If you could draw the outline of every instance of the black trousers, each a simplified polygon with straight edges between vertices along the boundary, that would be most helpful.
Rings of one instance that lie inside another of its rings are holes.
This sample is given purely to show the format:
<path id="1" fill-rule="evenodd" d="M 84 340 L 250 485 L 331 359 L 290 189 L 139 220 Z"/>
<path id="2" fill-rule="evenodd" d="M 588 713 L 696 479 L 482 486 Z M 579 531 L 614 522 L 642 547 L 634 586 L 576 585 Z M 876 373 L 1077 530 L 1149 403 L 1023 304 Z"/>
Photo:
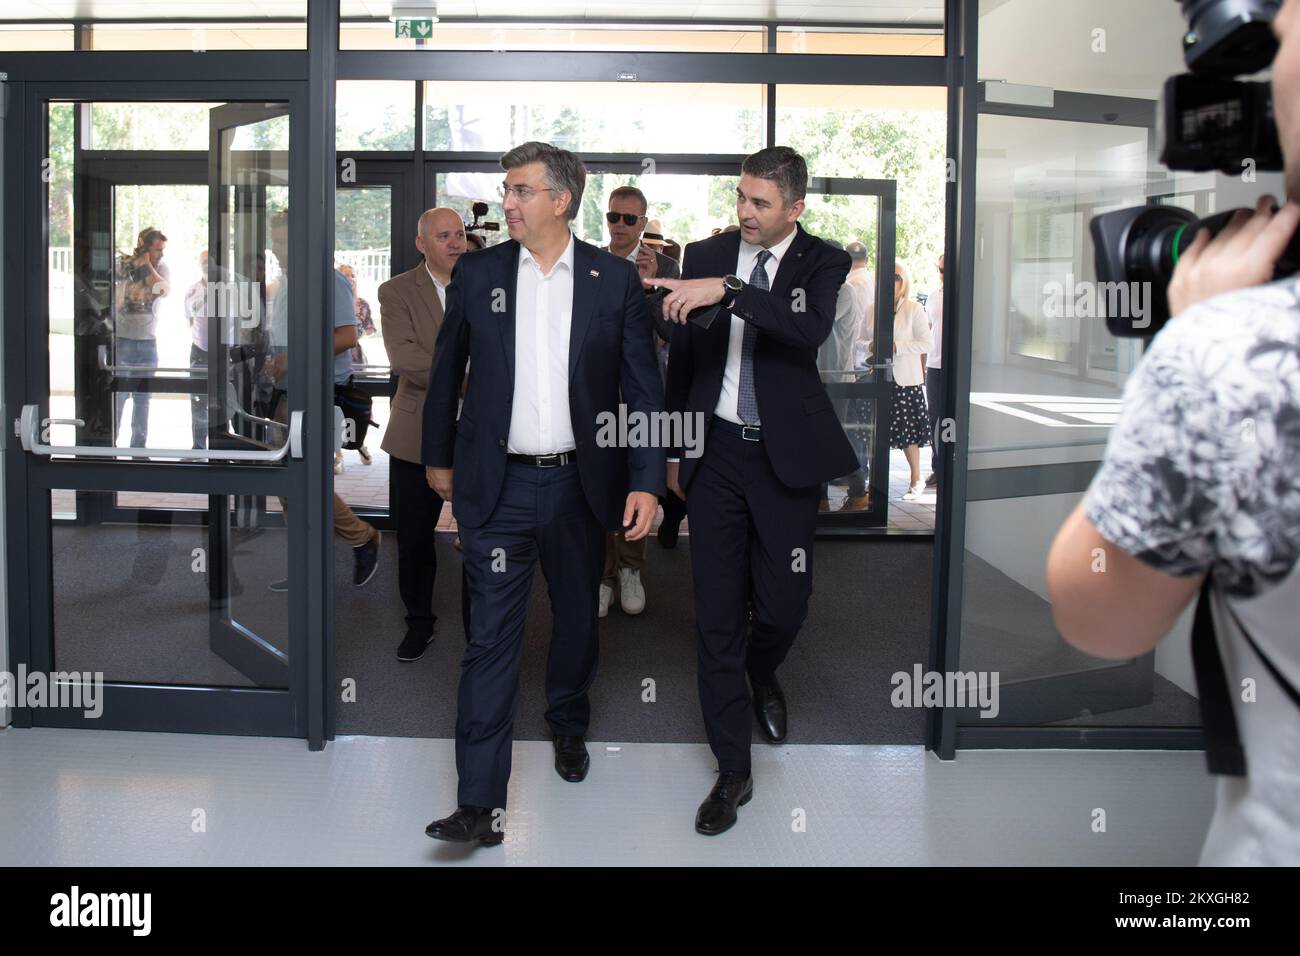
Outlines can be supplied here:
<path id="1" fill-rule="evenodd" d="M 444 501 L 428 485 L 424 466 L 390 456 L 390 471 L 392 475 L 392 511 L 397 532 L 399 589 L 406 611 L 406 624 L 409 630 L 427 636 L 432 635 L 434 626 L 433 595 L 437 564 L 435 545 L 437 524 Z"/>
<path id="2" fill-rule="evenodd" d="M 925 384 L 931 436 L 931 471 L 937 474 L 939 458 L 939 434 L 937 430 L 937 425 L 944 401 L 944 383 L 942 369 L 927 369 L 925 371 Z"/>
<path id="3" fill-rule="evenodd" d="M 465 580 L 470 599 L 469 640 L 462 661 L 456 734 L 459 803 L 492 808 L 505 808 L 526 616 L 535 566 L 539 559 L 547 584 L 554 619 L 546 675 L 547 724 L 556 735 L 585 735 L 590 717 L 589 689 L 595 676 L 598 647 L 597 616 L 599 585 L 605 557 L 605 531 L 587 505 L 576 464 L 547 468 L 510 461 L 501 494 L 490 519 L 480 528 L 461 527 Z"/>
<path id="4" fill-rule="evenodd" d="M 792 489 L 781 483 L 772 469 L 763 443 L 747 441 L 715 423 L 687 492 L 697 627 L 698 687 L 708 739 L 721 771 L 749 772 L 752 717 L 746 673 L 765 675 L 775 672 L 788 653 L 806 617 L 812 586 L 812 556 L 820 486 Z M 754 608 L 752 625 L 747 623 L 749 604 Z"/>

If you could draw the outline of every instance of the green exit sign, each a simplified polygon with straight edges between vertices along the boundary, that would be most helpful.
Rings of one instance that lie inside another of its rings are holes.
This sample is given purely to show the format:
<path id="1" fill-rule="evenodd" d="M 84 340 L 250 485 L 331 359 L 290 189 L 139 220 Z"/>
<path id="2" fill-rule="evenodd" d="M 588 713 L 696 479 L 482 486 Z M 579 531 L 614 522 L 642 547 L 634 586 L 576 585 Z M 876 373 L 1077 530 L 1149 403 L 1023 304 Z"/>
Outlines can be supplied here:
<path id="1" fill-rule="evenodd" d="M 434 22 L 431 18 L 419 19 L 411 19 L 399 19 L 395 21 L 396 38 L 422 39 L 431 37 Z"/>

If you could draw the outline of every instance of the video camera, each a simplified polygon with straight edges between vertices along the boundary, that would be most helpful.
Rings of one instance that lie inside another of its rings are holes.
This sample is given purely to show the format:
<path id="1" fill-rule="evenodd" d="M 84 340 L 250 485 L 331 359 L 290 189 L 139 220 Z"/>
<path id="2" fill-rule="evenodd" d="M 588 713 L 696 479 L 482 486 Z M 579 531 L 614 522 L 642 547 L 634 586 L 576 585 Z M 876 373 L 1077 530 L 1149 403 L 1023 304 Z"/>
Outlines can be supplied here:
<path id="1" fill-rule="evenodd" d="M 1174 76 L 1166 80 L 1157 119 L 1162 163 L 1171 170 L 1203 172 L 1213 170 L 1236 176 L 1249 166 L 1261 171 L 1282 171 L 1283 163 L 1269 82 L 1238 81 L 1234 77 L 1256 73 L 1270 65 L 1279 47 L 1270 26 L 1283 0 L 1179 0 L 1189 27 L 1183 37 L 1184 60 L 1191 73 Z M 1089 224 L 1096 251 L 1097 280 L 1114 288 L 1132 288 L 1132 282 L 1150 284 L 1143 314 L 1107 315 L 1107 328 L 1116 337 L 1153 337 L 1170 318 L 1167 289 L 1179 257 L 1203 228 L 1216 236 L 1237 211 L 1231 210 L 1200 220 L 1186 210 L 1171 206 L 1144 206 L 1115 211 L 1094 217 Z M 1300 234 L 1296 234 L 1276 266 L 1274 280 L 1300 272 Z"/>
<path id="2" fill-rule="evenodd" d="M 500 231 L 500 223 L 491 221 L 485 222 L 480 222 L 480 217 L 487 215 L 489 208 L 488 203 L 481 201 L 473 201 L 471 208 L 474 219 L 473 223 L 465 226 L 466 233 L 474 232 Z"/>

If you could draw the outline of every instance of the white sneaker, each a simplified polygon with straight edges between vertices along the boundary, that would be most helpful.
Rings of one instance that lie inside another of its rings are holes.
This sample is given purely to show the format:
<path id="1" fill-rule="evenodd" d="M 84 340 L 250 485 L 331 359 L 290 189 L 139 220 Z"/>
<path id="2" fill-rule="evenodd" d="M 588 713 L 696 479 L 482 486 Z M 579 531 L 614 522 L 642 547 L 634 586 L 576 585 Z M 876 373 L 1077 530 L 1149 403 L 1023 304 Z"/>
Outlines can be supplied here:
<path id="1" fill-rule="evenodd" d="M 926 488 L 924 480 L 919 480 L 911 486 L 909 491 L 902 496 L 903 500 L 910 501 L 914 501 L 918 500 L 924 495 Z"/>
<path id="2" fill-rule="evenodd" d="M 602 583 L 600 586 L 599 597 L 598 618 L 604 618 L 608 616 L 609 609 L 613 596 L 613 588 L 609 585 Z"/>
<path id="3" fill-rule="evenodd" d="M 622 567 L 619 571 L 620 595 L 620 605 L 623 611 L 630 615 L 636 615 L 642 612 L 645 606 L 645 592 L 640 580 L 638 570 Z"/>

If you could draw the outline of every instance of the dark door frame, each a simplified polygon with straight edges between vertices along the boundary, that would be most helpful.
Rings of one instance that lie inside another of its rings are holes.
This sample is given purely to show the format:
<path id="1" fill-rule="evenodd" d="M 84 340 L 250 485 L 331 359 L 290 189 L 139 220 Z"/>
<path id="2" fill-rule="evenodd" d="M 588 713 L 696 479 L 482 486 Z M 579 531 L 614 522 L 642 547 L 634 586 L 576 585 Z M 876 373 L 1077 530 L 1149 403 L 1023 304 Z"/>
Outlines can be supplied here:
<path id="1" fill-rule="evenodd" d="M 323 326 L 305 321 L 311 295 L 298 296 L 290 331 L 290 392 L 301 397 L 307 421 L 303 443 L 307 456 L 276 466 L 58 459 L 30 455 L 11 441 L 6 449 L 10 645 L 13 664 L 49 673 L 53 668 L 52 529 L 48 493 L 57 487 L 91 491 L 176 491 L 208 495 L 282 495 L 295 501 L 305 518 L 290 536 L 289 686 L 285 689 L 149 685 L 130 682 L 104 682 L 104 714 L 92 723 L 76 710 L 14 708 L 14 726 L 59 726 L 296 736 L 319 737 L 324 724 L 322 695 L 311 691 L 310 671 L 325 667 L 326 642 L 309 640 L 310 602 L 319 600 L 319 589 L 308 586 L 310 554 L 326 550 L 312 537 L 330 539 L 327 507 L 316 521 L 309 521 L 308 462 L 330 452 L 332 432 L 325 428 L 324 364 L 307 360 L 312 353 L 325 354 L 327 343 Z M 75 80 L 12 82 L 5 140 L 5 183 L 41 182 L 48 101 L 226 101 L 285 102 L 289 108 L 292 150 L 290 161 L 291 218 L 292 270 L 309 286 L 308 91 L 303 81 L 175 82 L 161 89 L 154 83 Z M 6 284 L 5 408 L 13 414 L 25 404 L 47 405 L 49 390 L 48 340 L 41 334 L 45 323 L 26 320 L 48 314 L 44 190 L 13 189 L 23 200 L 6 205 L 6 234 L 20 239 L 5 244 L 6 267 L 24 280 Z"/>

